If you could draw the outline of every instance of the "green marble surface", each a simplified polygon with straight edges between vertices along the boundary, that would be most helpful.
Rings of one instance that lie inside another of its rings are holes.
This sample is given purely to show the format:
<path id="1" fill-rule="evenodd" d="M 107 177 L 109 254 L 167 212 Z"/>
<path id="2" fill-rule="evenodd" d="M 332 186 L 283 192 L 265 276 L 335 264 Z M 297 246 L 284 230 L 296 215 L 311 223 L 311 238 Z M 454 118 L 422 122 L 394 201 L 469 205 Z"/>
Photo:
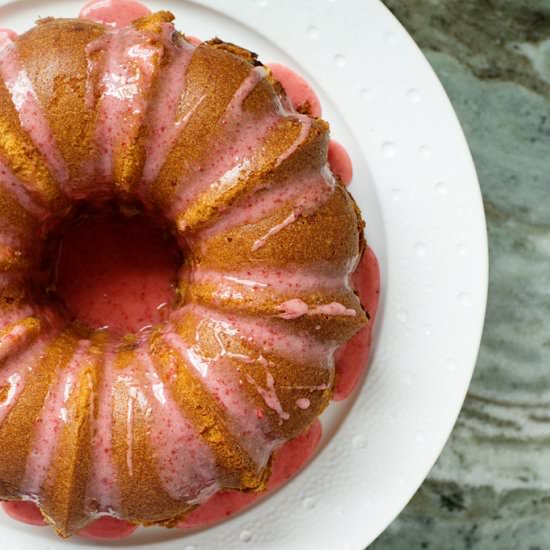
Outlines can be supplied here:
<path id="1" fill-rule="evenodd" d="M 477 368 L 459 420 L 444 451 L 430 475 L 404 512 L 370 548 L 376 550 L 411 549 L 460 550 L 464 549 L 533 550 L 550 549 L 550 0 L 384 0 L 424 51 L 449 94 L 467 136 L 479 175 L 488 223 L 491 270 L 487 318 Z"/>

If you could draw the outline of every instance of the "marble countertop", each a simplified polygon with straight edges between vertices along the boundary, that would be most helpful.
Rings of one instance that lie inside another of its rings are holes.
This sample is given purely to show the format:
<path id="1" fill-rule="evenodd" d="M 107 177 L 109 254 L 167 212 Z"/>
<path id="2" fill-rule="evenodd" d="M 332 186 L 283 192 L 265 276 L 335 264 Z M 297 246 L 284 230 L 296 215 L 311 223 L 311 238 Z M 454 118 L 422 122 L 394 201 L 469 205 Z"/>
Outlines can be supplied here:
<path id="1" fill-rule="evenodd" d="M 461 414 L 447 446 L 430 475 L 404 512 L 370 548 L 377 550 L 405 549 L 461 550 L 465 549 L 532 550 L 550 549 L 550 0 L 383 0 L 420 45 L 444 85 L 466 133 L 478 170 L 488 223 L 491 270 L 488 307 L 483 340 L 474 377 Z"/>

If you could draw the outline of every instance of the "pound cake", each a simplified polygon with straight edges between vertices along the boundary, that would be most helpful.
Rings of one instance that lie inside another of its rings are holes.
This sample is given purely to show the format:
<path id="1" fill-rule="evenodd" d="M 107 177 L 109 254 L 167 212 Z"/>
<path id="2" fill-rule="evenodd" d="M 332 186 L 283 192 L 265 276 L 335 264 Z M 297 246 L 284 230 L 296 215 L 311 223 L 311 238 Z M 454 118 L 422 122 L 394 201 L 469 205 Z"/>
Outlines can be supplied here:
<path id="1" fill-rule="evenodd" d="M 219 491 L 263 492 L 269 482 L 273 453 L 311 427 L 330 401 L 335 387 L 335 352 L 372 323 L 350 281 L 366 248 L 361 214 L 342 181 L 329 167 L 329 127 L 306 101 L 297 111 L 274 73 L 250 51 L 218 39 L 200 43 L 175 30 L 172 13 L 161 11 L 118 26 L 88 20 L 44 18 L 20 37 L 0 30 L 0 425 L 0 500 L 34 502 L 47 522 L 63 537 L 75 534 L 102 515 L 136 524 L 176 526 Z M 55 289 L 57 236 L 72 231 L 86 208 L 101 212 L 105 208 L 155 221 L 177 243 L 179 263 L 173 299 L 164 309 L 163 317 L 136 329 L 89 322 L 72 314 Z"/>

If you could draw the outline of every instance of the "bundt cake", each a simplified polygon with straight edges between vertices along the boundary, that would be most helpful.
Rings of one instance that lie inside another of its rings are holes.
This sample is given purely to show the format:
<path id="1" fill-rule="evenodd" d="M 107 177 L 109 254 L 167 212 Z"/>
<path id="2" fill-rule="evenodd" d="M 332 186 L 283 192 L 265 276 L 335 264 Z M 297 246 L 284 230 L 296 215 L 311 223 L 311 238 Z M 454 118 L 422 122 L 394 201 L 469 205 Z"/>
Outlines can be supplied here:
<path id="1" fill-rule="evenodd" d="M 70 536 L 100 516 L 113 516 L 136 524 L 173 526 L 220 489 L 263 491 L 269 478 L 273 451 L 311 426 L 330 400 L 334 383 L 334 352 L 364 327 L 369 320 L 349 282 L 365 247 L 362 218 L 351 196 L 327 165 L 328 123 L 295 110 L 277 80 L 253 53 L 217 38 L 196 46 L 175 30 L 170 12 L 158 12 L 119 29 L 80 19 L 44 19 L 17 39 L 0 31 L 0 482 L 0 499 L 33 501 L 60 536 Z M 86 204 L 98 209 L 106 202 L 159 219 L 178 241 L 183 256 L 174 302 L 165 321 L 133 333 L 88 325 L 68 315 L 47 286 L 51 237 Z"/>

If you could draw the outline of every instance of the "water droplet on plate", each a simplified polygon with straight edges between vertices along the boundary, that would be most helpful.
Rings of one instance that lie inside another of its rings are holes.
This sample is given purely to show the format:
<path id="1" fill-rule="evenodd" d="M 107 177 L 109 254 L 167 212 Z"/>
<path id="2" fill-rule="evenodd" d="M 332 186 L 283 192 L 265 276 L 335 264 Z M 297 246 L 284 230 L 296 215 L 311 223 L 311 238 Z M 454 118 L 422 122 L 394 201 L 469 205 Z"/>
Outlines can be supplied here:
<path id="1" fill-rule="evenodd" d="M 240 534 L 239 539 L 243 542 L 249 542 L 251 541 L 253 536 L 251 532 L 247 530 L 243 530 Z"/>
<path id="2" fill-rule="evenodd" d="M 342 67 L 344 67 L 346 63 L 346 60 L 344 55 L 342 54 L 338 54 L 334 56 L 334 62 L 337 66 Z"/>
<path id="3" fill-rule="evenodd" d="M 306 497 L 303 501 L 303 507 L 308 510 L 312 509 L 314 508 L 316 503 L 314 499 L 310 497 Z"/>
<path id="4" fill-rule="evenodd" d="M 427 145 L 423 145 L 419 148 L 419 152 L 420 156 L 426 159 L 431 157 L 431 150 L 429 146 Z"/>
<path id="5" fill-rule="evenodd" d="M 465 292 L 459 294 L 458 299 L 460 305 L 464 307 L 468 307 L 471 303 L 471 298 L 469 294 Z"/>
<path id="6" fill-rule="evenodd" d="M 394 188 L 396 189 L 392 189 L 390 193 L 392 198 L 394 202 L 398 202 L 400 201 L 402 197 L 402 193 L 400 189 Z"/>
<path id="7" fill-rule="evenodd" d="M 381 149 L 383 154 L 386 158 L 391 158 L 395 157 L 396 153 L 396 148 L 395 143 L 387 141 L 389 142 L 385 142 L 381 145 Z"/>
<path id="8" fill-rule="evenodd" d="M 427 253 L 427 248 L 425 244 L 421 242 L 414 244 L 414 251 L 417 257 L 425 257 Z"/>
<path id="9" fill-rule="evenodd" d="M 400 307 L 398 307 L 397 312 L 397 318 L 400 322 L 405 323 L 407 322 L 408 318 L 408 313 L 404 308 Z"/>
<path id="10" fill-rule="evenodd" d="M 443 195 L 447 194 L 448 190 L 448 186 L 446 182 L 441 181 L 436 184 L 436 190 L 439 195 Z"/>
<path id="11" fill-rule="evenodd" d="M 406 95 L 407 99 L 413 103 L 417 103 L 421 101 L 421 97 L 420 93 L 417 89 L 413 88 L 412 88 L 407 91 Z"/>
<path id="12" fill-rule="evenodd" d="M 373 96 L 373 92 L 370 89 L 364 88 L 360 91 L 360 97 L 363 101 L 367 102 L 372 100 Z"/>
<path id="13" fill-rule="evenodd" d="M 363 435 L 356 435 L 352 440 L 352 447 L 355 449 L 361 449 L 365 447 L 367 443 L 366 437 Z"/>
<path id="14" fill-rule="evenodd" d="M 310 37 L 310 38 L 317 39 L 319 36 L 319 28 L 314 25 L 310 25 L 307 30 L 307 32 Z"/>

